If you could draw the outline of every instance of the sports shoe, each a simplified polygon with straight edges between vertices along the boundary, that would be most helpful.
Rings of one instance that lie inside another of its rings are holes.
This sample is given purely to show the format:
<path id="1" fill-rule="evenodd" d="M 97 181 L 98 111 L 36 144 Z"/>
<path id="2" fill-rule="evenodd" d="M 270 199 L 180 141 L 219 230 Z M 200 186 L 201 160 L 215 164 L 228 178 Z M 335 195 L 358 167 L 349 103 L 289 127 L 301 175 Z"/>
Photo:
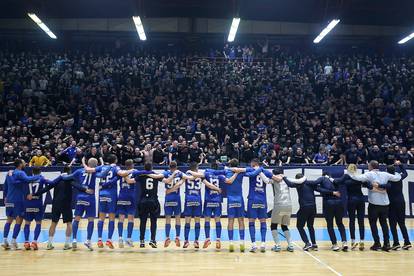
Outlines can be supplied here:
<path id="1" fill-rule="evenodd" d="M 195 249 L 199 249 L 199 242 L 198 241 L 194 241 L 194 247 Z"/>
<path id="2" fill-rule="evenodd" d="M 313 251 L 318 251 L 318 245 L 316 244 L 312 244 L 311 249 Z"/>
<path id="3" fill-rule="evenodd" d="M 337 244 L 333 244 L 331 247 L 331 250 L 336 252 L 340 250 L 340 248 Z"/>
<path id="4" fill-rule="evenodd" d="M 412 246 L 410 242 L 405 242 L 403 246 L 402 245 L 402 249 L 407 250 L 409 250 Z"/>
<path id="5" fill-rule="evenodd" d="M 250 248 L 249 252 L 254 253 L 256 253 L 258 249 L 256 245 L 252 245 L 251 250 Z"/>
<path id="6" fill-rule="evenodd" d="M 110 248 L 110 249 L 114 249 L 114 246 L 111 240 L 107 240 L 106 242 L 106 246 Z"/>
<path id="7" fill-rule="evenodd" d="M 170 238 L 167 238 L 164 243 L 164 247 L 166 248 L 170 245 L 171 241 Z"/>
<path id="8" fill-rule="evenodd" d="M 130 247 L 134 247 L 133 241 L 131 239 L 127 239 L 126 244 Z"/>
<path id="9" fill-rule="evenodd" d="M 304 252 L 305 251 L 310 251 L 308 250 L 312 249 L 312 245 L 309 243 L 307 244 L 303 247 Z"/>
<path id="10" fill-rule="evenodd" d="M 221 249 L 221 242 L 222 241 L 218 240 L 216 242 L 216 249 L 219 250 Z"/>
<path id="11" fill-rule="evenodd" d="M 157 248 L 157 244 L 155 240 L 151 240 L 149 243 L 149 245 L 153 248 Z"/>
<path id="12" fill-rule="evenodd" d="M 103 242 L 101 241 L 103 240 L 98 240 L 97 244 L 98 248 L 103 248 L 104 246 Z"/>
<path id="13" fill-rule="evenodd" d="M 235 251 L 234 244 L 230 243 L 229 246 L 229 252 L 234 252 Z"/>
<path id="14" fill-rule="evenodd" d="M 24 246 L 25 250 L 31 250 L 30 242 L 26 242 L 28 241 L 24 242 Z"/>
<path id="15" fill-rule="evenodd" d="M 185 241 L 183 245 L 183 248 L 188 248 L 189 246 L 189 241 Z"/>
<path id="16" fill-rule="evenodd" d="M 370 250 L 377 251 L 381 249 L 381 244 L 377 243 L 374 243 L 370 248 Z"/>
<path id="17" fill-rule="evenodd" d="M 359 250 L 362 251 L 364 250 L 365 246 L 363 241 L 360 241 L 359 244 Z"/>
<path id="18" fill-rule="evenodd" d="M 280 252 L 281 250 L 281 246 L 279 245 L 274 245 L 271 249 L 271 251 L 276 252 Z"/>
<path id="19" fill-rule="evenodd" d="M 34 240 L 31 244 L 31 248 L 34 250 L 38 250 L 38 243 L 35 241 Z"/>
<path id="20" fill-rule="evenodd" d="M 10 246 L 7 240 L 4 240 L 3 244 L 2 245 L 3 249 L 5 250 L 9 250 L 10 248 Z"/>
<path id="21" fill-rule="evenodd" d="M 124 248 L 124 242 L 122 238 L 119 238 L 118 244 L 119 248 Z"/>
<path id="22" fill-rule="evenodd" d="M 90 241 L 86 241 L 84 242 L 85 248 L 86 246 L 88 250 L 93 251 L 92 244 Z"/>
<path id="23" fill-rule="evenodd" d="M 262 243 L 260 247 L 260 251 L 261 253 L 265 253 L 266 251 L 266 247 L 265 243 Z"/>
<path id="24" fill-rule="evenodd" d="M 140 242 L 140 248 L 145 248 L 145 242 L 146 241 L 142 240 Z"/>
<path id="25" fill-rule="evenodd" d="M 72 245 L 71 247 L 70 243 L 65 243 L 63 249 L 64 250 L 68 250 L 72 249 Z"/>
<path id="26" fill-rule="evenodd" d="M 389 243 L 384 243 L 384 244 L 381 249 L 383 251 L 389 252 L 391 249 L 391 247 Z"/>
<path id="27" fill-rule="evenodd" d="M 11 249 L 16 250 L 20 250 L 20 247 L 19 249 L 18 245 L 16 241 L 12 241 L 11 244 Z"/>
<path id="28" fill-rule="evenodd" d="M 177 236 L 175 239 L 175 241 L 176 247 L 180 247 L 180 240 Z"/>
<path id="29" fill-rule="evenodd" d="M 392 250 L 396 251 L 401 250 L 401 245 L 398 243 L 394 243 L 391 248 Z"/>
<path id="30" fill-rule="evenodd" d="M 205 249 L 209 247 L 211 243 L 210 239 L 209 239 L 205 240 L 205 241 L 203 245 L 203 249 Z"/>
<path id="31" fill-rule="evenodd" d="M 358 243 L 353 241 L 351 243 L 351 250 L 353 250 L 357 248 L 358 247 Z"/>
<path id="32" fill-rule="evenodd" d="M 74 241 L 72 243 L 72 249 L 73 251 L 77 250 L 77 243 L 78 242 Z"/>
<path id="33" fill-rule="evenodd" d="M 342 245 L 342 251 L 347 252 L 349 248 L 347 242 L 343 242 Z"/>
<path id="34" fill-rule="evenodd" d="M 243 241 L 241 244 L 240 242 L 240 252 L 244 253 L 246 249 L 245 250 L 245 245 Z"/>
<path id="35" fill-rule="evenodd" d="M 287 251 L 290 252 L 294 252 L 294 247 L 291 245 L 290 244 L 287 248 Z"/>
<path id="36" fill-rule="evenodd" d="M 45 249 L 49 250 L 53 250 L 54 248 L 53 244 L 50 242 L 47 243 L 47 248 Z"/>

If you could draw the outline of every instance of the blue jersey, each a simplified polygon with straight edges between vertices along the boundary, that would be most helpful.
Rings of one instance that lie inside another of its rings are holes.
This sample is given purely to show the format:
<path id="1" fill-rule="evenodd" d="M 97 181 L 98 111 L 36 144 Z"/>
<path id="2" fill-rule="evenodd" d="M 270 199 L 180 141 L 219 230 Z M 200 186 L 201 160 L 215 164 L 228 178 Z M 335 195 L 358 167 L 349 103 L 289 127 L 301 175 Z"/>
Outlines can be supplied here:
<path id="1" fill-rule="evenodd" d="M 249 187 L 248 200 L 257 203 L 266 204 L 266 185 L 260 175 L 262 171 L 267 177 L 271 178 L 272 174 L 266 170 L 262 170 L 264 169 L 260 167 L 257 169 L 253 169 L 255 168 L 248 167 L 247 169 L 246 167 L 246 172 L 245 176 L 249 178 Z"/>
<path id="2" fill-rule="evenodd" d="M 201 193 L 202 179 L 200 178 L 196 178 L 193 180 L 186 180 L 185 187 L 185 201 L 188 202 L 194 202 L 201 203 Z"/>
<path id="3" fill-rule="evenodd" d="M 101 176 L 101 181 L 100 186 L 101 188 L 99 194 L 101 196 L 107 196 L 116 197 L 117 195 L 117 184 L 121 178 L 121 177 L 118 176 L 118 172 L 120 171 L 120 167 L 116 165 L 103 165 L 105 166 L 100 166 L 97 168 L 101 167 L 101 173 L 97 176 Z"/>
<path id="4" fill-rule="evenodd" d="M 226 186 L 227 197 L 229 202 L 236 202 L 241 203 L 243 202 L 242 185 L 244 174 L 245 173 L 239 173 L 231 185 Z M 226 170 L 225 178 L 230 178 L 232 177 L 234 173 L 230 170 Z"/>
<path id="5" fill-rule="evenodd" d="M 135 199 L 136 197 L 136 185 L 127 183 L 125 179 L 124 178 L 120 178 L 118 182 L 119 183 L 120 181 L 120 189 L 118 199 L 119 200 L 123 201 L 122 200 L 131 198 Z M 130 179 L 132 179 L 133 178 L 131 174 L 126 177 Z"/>
<path id="6" fill-rule="evenodd" d="M 220 188 L 224 188 L 225 184 L 225 176 L 221 175 L 215 175 L 215 174 L 211 172 L 206 170 L 205 174 L 205 179 L 210 183 Z M 217 191 L 211 189 L 206 186 L 205 195 L 205 202 L 222 202 L 222 195 Z"/>
<path id="7" fill-rule="evenodd" d="M 76 147 L 75 147 L 69 146 L 71 147 L 67 147 L 63 152 L 64 153 L 70 158 L 70 160 L 74 159 L 76 155 L 77 149 L 76 151 Z"/>
<path id="8" fill-rule="evenodd" d="M 30 194 L 32 194 L 32 195 L 36 193 L 47 185 L 51 183 L 51 181 L 46 180 L 42 175 L 41 178 L 37 180 L 32 181 L 26 186 L 25 187 L 25 197 Z M 33 206 L 34 205 L 38 206 L 42 206 L 43 204 L 42 196 L 33 196 L 31 201 L 26 199 L 26 204 Z"/>
<path id="9" fill-rule="evenodd" d="M 70 179 L 74 179 L 78 185 L 88 189 L 95 190 L 97 174 L 101 172 L 102 170 L 102 166 L 98 166 L 100 167 L 96 167 L 96 171 L 92 173 L 88 173 L 84 168 L 79 169 L 70 175 L 61 178 L 64 180 Z M 85 192 L 80 191 L 78 195 L 78 197 L 84 195 L 82 196 L 88 195 L 86 196 L 91 196 Z"/>
<path id="10" fill-rule="evenodd" d="M 180 200 L 180 189 L 177 189 L 177 191 L 175 191 L 166 195 L 165 198 L 165 202 L 179 202 Z M 165 183 L 165 190 L 170 189 L 182 179 L 183 174 L 180 172 L 178 172 L 175 176 L 171 183 Z M 167 170 L 163 172 L 164 178 L 168 178 L 174 173 L 169 170 Z"/>
<path id="11" fill-rule="evenodd" d="M 25 188 L 30 182 L 39 180 L 41 176 L 39 175 L 31 176 L 27 176 L 27 175 L 24 171 L 17 169 L 15 169 L 12 174 L 12 175 L 7 177 L 6 179 L 7 185 L 7 202 L 10 203 L 23 202 L 25 198 Z"/>

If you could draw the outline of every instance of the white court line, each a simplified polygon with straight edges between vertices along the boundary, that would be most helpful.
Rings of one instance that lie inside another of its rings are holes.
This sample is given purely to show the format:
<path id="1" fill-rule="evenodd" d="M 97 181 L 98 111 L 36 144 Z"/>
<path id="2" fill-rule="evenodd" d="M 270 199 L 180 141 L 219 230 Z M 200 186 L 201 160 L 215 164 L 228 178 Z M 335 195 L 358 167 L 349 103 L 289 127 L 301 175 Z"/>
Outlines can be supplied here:
<path id="1" fill-rule="evenodd" d="M 304 253 L 311 257 L 323 266 L 335 274 L 335 275 L 342 276 L 342 274 L 337 271 L 333 268 L 318 258 L 309 252 L 308 251 L 304 251 L 302 249 L 297 243 L 293 242 L 292 242 L 296 247 L 303 251 L 303 254 Z"/>

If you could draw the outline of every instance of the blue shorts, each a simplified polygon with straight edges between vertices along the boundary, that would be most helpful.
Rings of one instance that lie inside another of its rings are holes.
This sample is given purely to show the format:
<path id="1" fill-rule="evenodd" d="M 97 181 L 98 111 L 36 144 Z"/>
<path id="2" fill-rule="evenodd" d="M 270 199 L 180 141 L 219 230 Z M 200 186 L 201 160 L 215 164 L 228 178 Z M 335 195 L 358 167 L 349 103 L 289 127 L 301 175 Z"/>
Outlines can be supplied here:
<path id="1" fill-rule="evenodd" d="M 44 213 L 44 209 L 42 200 L 38 201 L 39 200 L 33 200 L 29 201 L 25 201 L 24 206 L 25 210 L 24 219 L 28 221 L 33 221 L 33 220 L 37 221 L 41 221 L 43 219 Z"/>
<path id="2" fill-rule="evenodd" d="M 187 202 L 186 201 L 183 215 L 186 217 L 201 217 L 202 213 L 202 206 L 201 202 Z"/>
<path id="3" fill-rule="evenodd" d="M 204 217 L 221 217 L 222 213 L 222 204 L 219 202 L 205 202 L 204 205 L 204 212 L 203 210 Z"/>
<path id="4" fill-rule="evenodd" d="M 130 215 L 135 216 L 136 211 L 136 207 L 137 205 L 135 200 L 131 199 L 118 199 L 117 204 L 117 214 L 120 215 L 126 215 L 124 216 Z"/>
<path id="5" fill-rule="evenodd" d="M 99 213 L 111 214 L 115 214 L 116 213 L 117 205 L 117 201 L 116 196 L 100 196 L 99 199 Z"/>
<path id="6" fill-rule="evenodd" d="M 74 216 L 81 216 L 81 218 L 85 212 L 85 217 L 95 217 L 96 215 L 96 206 L 95 195 L 92 195 L 88 198 L 79 198 L 77 199 L 75 209 Z"/>
<path id="7" fill-rule="evenodd" d="M 13 203 L 12 202 L 8 202 L 5 204 L 6 210 L 6 216 L 9 217 L 15 218 L 18 217 L 24 217 L 25 211 L 24 207 L 24 203 L 22 200 L 21 202 L 17 202 Z"/>
<path id="8" fill-rule="evenodd" d="M 247 217 L 253 219 L 263 219 L 267 218 L 267 207 L 265 203 L 251 202 L 250 200 L 248 203 L 247 213 Z"/>
<path id="9" fill-rule="evenodd" d="M 171 201 L 169 202 L 165 202 L 164 207 L 164 215 L 167 216 L 180 216 L 181 214 L 181 202 L 179 201 Z"/>
<path id="10" fill-rule="evenodd" d="M 227 209 L 228 218 L 243 218 L 245 217 L 244 202 L 242 201 L 240 202 L 228 202 Z"/>

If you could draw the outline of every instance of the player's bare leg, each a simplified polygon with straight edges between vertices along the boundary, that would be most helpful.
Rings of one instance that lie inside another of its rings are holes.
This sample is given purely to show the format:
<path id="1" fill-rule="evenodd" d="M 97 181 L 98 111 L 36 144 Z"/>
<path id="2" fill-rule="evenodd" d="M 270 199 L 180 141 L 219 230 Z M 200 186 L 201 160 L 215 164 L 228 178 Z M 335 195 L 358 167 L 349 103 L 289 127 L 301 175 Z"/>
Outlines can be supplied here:
<path id="1" fill-rule="evenodd" d="M 66 223 L 65 239 L 65 243 L 63 248 L 64 250 L 68 250 L 72 248 L 70 244 L 70 239 L 72 232 L 72 225 L 69 221 L 68 223 Z"/>
<path id="2" fill-rule="evenodd" d="M 240 235 L 240 250 L 241 252 L 245 252 L 245 250 L 244 235 L 245 227 L 244 218 L 242 217 L 243 218 L 238 218 L 238 222 Z"/>
<path id="3" fill-rule="evenodd" d="M 165 248 L 169 246 L 171 242 L 170 236 L 168 235 L 170 235 L 171 223 L 171 216 L 165 216 L 166 223 L 165 221 L 166 227 L 166 239 L 164 243 L 164 246 Z M 168 230 L 167 228 L 168 225 Z"/>
<path id="4" fill-rule="evenodd" d="M 221 232 L 222 230 L 221 221 L 220 217 L 215 217 L 216 229 L 216 249 L 219 250 L 221 249 Z"/>
<path id="5" fill-rule="evenodd" d="M 8 235 L 10 231 L 11 225 L 12 224 L 14 219 L 11 217 L 7 217 L 6 222 L 4 225 L 3 234 L 3 240 L 2 247 L 6 250 L 10 249 L 10 246 L 8 240 Z"/>
<path id="6" fill-rule="evenodd" d="M 181 222 L 181 215 L 176 215 L 175 218 L 175 224 L 176 232 L 175 243 L 177 247 L 180 247 L 180 238 Z"/>
<path id="7" fill-rule="evenodd" d="M 98 240 L 97 244 L 98 248 L 103 248 L 104 246 L 103 242 L 102 241 L 102 234 L 105 220 L 106 216 L 106 213 L 99 212 L 98 230 Z"/>
<path id="8" fill-rule="evenodd" d="M 49 229 L 48 237 L 47 250 L 51 250 L 54 249 L 53 242 L 53 240 L 55 233 L 57 225 L 57 223 L 52 221 L 50 226 Z"/>
<path id="9" fill-rule="evenodd" d="M 203 249 L 205 249 L 209 247 L 211 243 L 210 236 L 210 227 L 208 227 L 208 230 L 206 226 L 208 224 L 209 226 L 210 222 L 210 219 L 212 218 L 208 217 L 203 218 L 205 219 L 205 228 L 206 234 L 205 232 L 206 239 L 203 245 Z"/>
<path id="10" fill-rule="evenodd" d="M 114 247 L 112 241 L 112 237 L 114 230 L 115 217 L 115 213 L 110 213 L 109 216 L 108 234 L 108 238 L 106 242 L 106 247 L 107 245 L 110 249 L 114 249 Z"/>
<path id="11" fill-rule="evenodd" d="M 228 228 L 229 244 L 229 250 L 230 252 L 234 252 L 233 236 L 234 232 L 234 218 L 228 218 Z"/>

